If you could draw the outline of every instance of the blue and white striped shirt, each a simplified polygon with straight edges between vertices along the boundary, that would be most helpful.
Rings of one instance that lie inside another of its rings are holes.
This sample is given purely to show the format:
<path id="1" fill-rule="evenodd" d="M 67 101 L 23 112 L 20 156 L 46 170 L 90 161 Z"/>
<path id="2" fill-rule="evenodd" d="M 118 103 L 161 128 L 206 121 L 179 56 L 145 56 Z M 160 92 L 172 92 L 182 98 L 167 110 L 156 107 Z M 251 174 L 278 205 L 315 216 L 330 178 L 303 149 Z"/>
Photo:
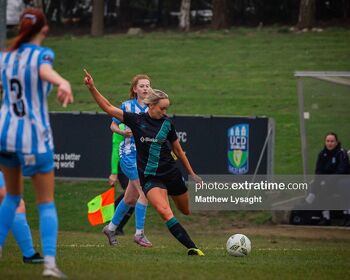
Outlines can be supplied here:
<path id="1" fill-rule="evenodd" d="M 17 49 L 13 51 L 0 53 L 0 72 L 3 89 L 3 95 L 2 104 L 0 112 L 0 151 L 31 153 L 44 153 L 53 150 L 53 141 L 49 118 L 47 103 L 47 97 L 52 87 L 50 83 L 42 80 L 39 75 L 39 69 L 42 64 L 53 64 L 54 57 L 54 53 L 51 49 L 42 47 L 28 43 L 24 43 Z"/>
<path id="2" fill-rule="evenodd" d="M 148 111 L 148 107 L 147 105 L 141 106 L 138 102 L 136 98 L 134 99 L 123 102 L 120 108 L 125 112 L 130 112 L 140 114 L 138 113 L 146 112 Z M 119 154 L 121 158 L 125 155 L 127 155 L 133 152 L 136 152 L 136 147 L 134 137 L 127 137 L 129 138 L 124 138 L 124 139 L 121 143 L 119 149 Z M 122 123 L 118 120 L 119 119 L 114 118 L 113 117 L 113 121 L 118 124 Z M 125 130 L 126 129 L 130 127 L 125 126 Z"/>

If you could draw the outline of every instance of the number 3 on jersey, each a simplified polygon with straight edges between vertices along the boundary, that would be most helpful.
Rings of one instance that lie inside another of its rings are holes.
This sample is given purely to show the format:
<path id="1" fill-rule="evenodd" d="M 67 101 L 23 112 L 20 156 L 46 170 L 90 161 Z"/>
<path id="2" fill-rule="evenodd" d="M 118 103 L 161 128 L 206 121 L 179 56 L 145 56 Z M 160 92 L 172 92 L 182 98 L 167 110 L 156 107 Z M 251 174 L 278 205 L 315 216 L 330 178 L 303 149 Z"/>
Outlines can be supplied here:
<path id="1" fill-rule="evenodd" d="M 12 93 L 16 94 L 17 101 L 12 104 L 13 105 L 13 109 L 15 113 L 18 117 L 23 117 L 25 114 L 25 109 L 24 102 L 22 98 L 23 93 L 22 92 L 22 86 L 19 80 L 18 80 L 14 78 L 10 80 L 10 88 Z"/>

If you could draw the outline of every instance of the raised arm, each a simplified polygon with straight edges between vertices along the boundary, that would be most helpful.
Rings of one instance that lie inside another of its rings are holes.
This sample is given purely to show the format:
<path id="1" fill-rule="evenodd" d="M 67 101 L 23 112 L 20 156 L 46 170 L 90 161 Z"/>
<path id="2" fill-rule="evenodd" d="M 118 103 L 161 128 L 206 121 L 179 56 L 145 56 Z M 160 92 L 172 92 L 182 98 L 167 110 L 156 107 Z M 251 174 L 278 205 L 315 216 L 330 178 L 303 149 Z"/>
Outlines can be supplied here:
<path id="1" fill-rule="evenodd" d="M 118 108 L 113 106 L 97 89 L 94 84 L 94 82 L 92 76 L 84 69 L 85 74 L 84 81 L 85 84 L 89 90 L 99 107 L 109 115 L 116 118 L 121 121 L 123 122 L 124 120 L 123 116 L 123 112 L 122 110 Z"/>

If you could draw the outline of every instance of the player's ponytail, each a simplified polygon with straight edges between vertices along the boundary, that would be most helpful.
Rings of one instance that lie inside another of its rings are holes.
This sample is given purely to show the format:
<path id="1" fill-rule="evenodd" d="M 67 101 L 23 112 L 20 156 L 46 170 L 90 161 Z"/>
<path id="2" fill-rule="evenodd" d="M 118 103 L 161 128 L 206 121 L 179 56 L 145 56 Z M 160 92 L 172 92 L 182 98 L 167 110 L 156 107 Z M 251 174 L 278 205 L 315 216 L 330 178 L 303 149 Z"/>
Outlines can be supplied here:
<path id="1" fill-rule="evenodd" d="M 12 51 L 18 49 L 21 44 L 28 42 L 32 39 L 32 37 L 39 33 L 44 26 L 48 24 L 47 23 L 44 13 L 41 10 L 33 8 L 27 8 L 22 14 L 20 18 L 19 29 L 19 33 L 12 42 L 7 50 Z"/>
<path id="2" fill-rule="evenodd" d="M 156 89 L 154 89 L 150 88 L 146 97 L 143 102 L 147 105 L 154 105 L 158 103 L 161 99 L 169 99 L 168 95 L 164 92 L 160 90 Z"/>
<path id="3" fill-rule="evenodd" d="M 131 82 L 131 85 L 129 91 L 129 95 L 130 99 L 133 99 L 137 97 L 137 93 L 135 92 L 134 91 L 134 87 L 136 87 L 138 83 L 139 80 L 144 79 L 149 80 L 147 81 L 151 82 L 151 80 L 149 76 L 144 74 L 140 74 L 135 76 L 134 76 Z"/>

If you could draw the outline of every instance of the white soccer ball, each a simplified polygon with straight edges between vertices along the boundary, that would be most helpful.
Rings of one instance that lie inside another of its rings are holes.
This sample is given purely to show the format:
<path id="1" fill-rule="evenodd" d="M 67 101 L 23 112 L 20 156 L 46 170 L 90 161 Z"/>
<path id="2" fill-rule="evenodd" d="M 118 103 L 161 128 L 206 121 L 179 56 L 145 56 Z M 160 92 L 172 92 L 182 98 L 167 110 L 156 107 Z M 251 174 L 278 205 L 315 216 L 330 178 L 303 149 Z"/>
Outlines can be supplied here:
<path id="1" fill-rule="evenodd" d="M 247 256 L 251 251 L 251 242 L 248 237 L 242 234 L 233 234 L 227 241 L 226 248 L 228 253 L 233 256 L 240 257 Z"/>

